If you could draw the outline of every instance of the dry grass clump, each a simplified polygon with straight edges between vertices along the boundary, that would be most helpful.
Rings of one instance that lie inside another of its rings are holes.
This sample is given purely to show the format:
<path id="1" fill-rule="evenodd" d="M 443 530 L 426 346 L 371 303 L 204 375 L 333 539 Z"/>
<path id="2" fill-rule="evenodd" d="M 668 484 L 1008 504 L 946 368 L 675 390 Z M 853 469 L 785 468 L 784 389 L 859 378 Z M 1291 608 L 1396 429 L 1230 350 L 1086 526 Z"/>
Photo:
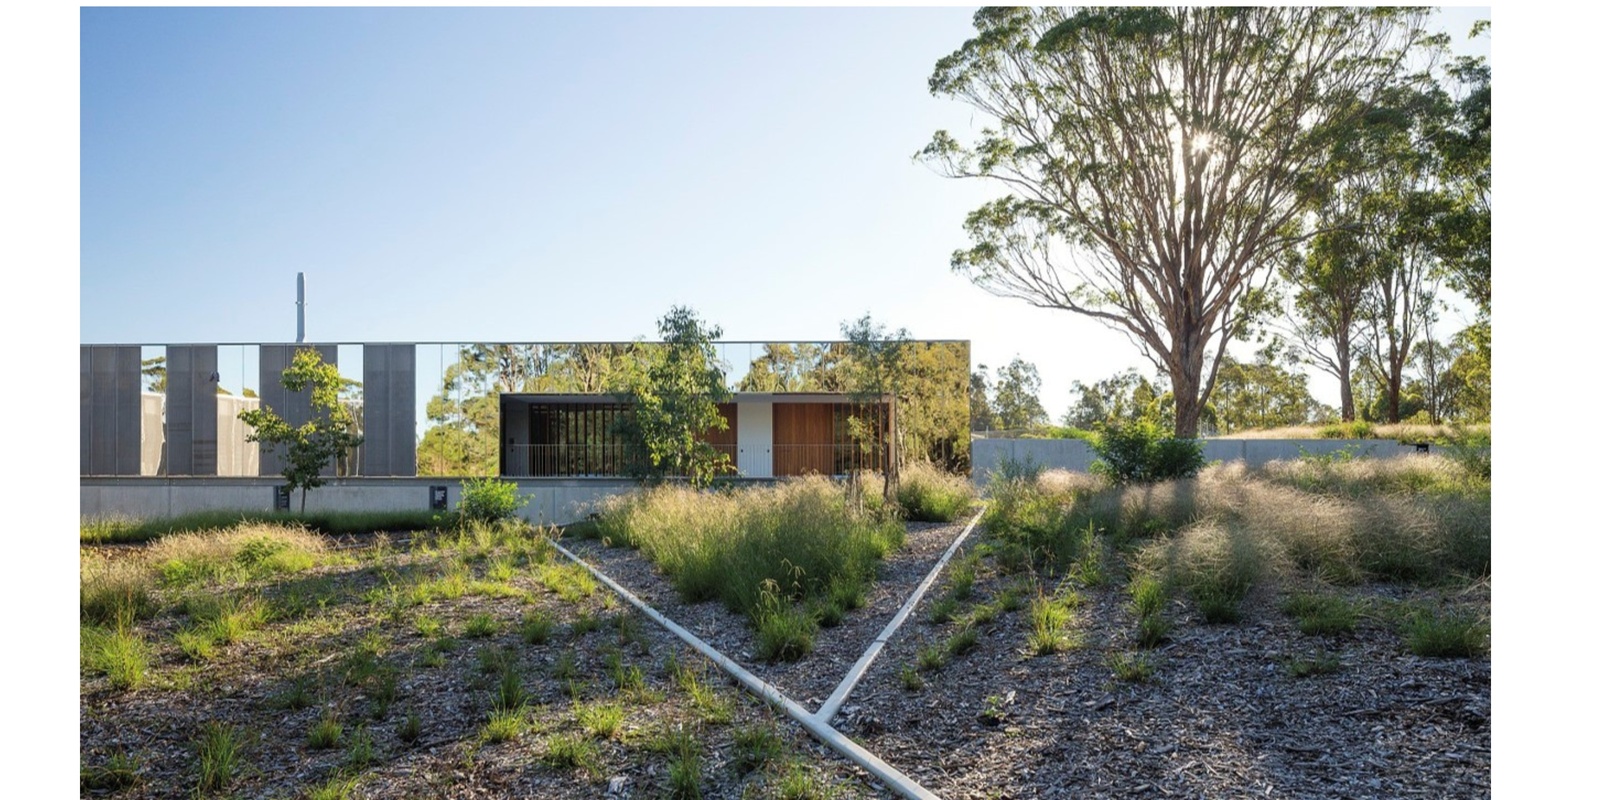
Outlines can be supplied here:
<path id="1" fill-rule="evenodd" d="M 1238 620 L 1240 603 L 1258 583 L 1278 577 L 1284 571 L 1281 551 L 1272 537 L 1246 527 L 1235 520 L 1224 522 L 1214 519 L 1204 519 L 1159 542 L 1148 545 L 1142 562 L 1156 564 L 1172 583 L 1188 592 L 1207 622 L 1232 622 Z"/>
<path id="2" fill-rule="evenodd" d="M 908 464 L 900 471 L 896 499 L 906 518 L 914 521 L 949 522 L 967 511 L 977 495 L 971 481 L 964 476 L 950 473 L 927 461 L 915 461 Z"/>
<path id="3" fill-rule="evenodd" d="M 1394 424 L 1375 424 L 1366 422 L 1319 425 L 1303 425 L 1257 430 L 1239 431 L 1214 437 L 1218 439 L 1303 439 L 1354 438 L 1387 439 L 1402 441 L 1440 441 L 1454 430 L 1451 426 L 1404 423 Z M 1488 432 L 1489 425 L 1469 425 L 1462 428 L 1469 432 Z"/>
<path id="4" fill-rule="evenodd" d="M 1488 483 L 1475 477 L 1457 461 L 1443 455 L 1418 453 L 1391 458 L 1359 458 L 1345 459 L 1316 457 L 1271 461 L 1261 471 L 1268 480 L 1309 492 L 1354 497 L 1362 497 L 1375 494 L 1418 493 L 1436 494 L 1487 493 Z"/>
<path id="5" fill-rule="evenodd" d="M 694 601 L 718 598 L 740 613 L 751 613 L 761 600 L 763 585 L 776 586 L 787 599 L 798 601 L 813 597 L 865 595 L 862 587 L 870 584 L 877 561 L 904 542 L 904 526 L 896 519 L 849 502 L 845 488 L 823 477 L 813 476 L 772 485 L 714 492 L 670 484 L 608 499 L 602 504 L 596 533 L 612 544 L 636 547 L 668 575 L 685 598 Z"/>
<path id="6" fill-rule="evenodd" d="M 991 486 L 992 501 L 986 520 L 989 534 L 1000 541 L 1002 557 L 1012 549 L 1027 548 L 1024 557 L 1061 564 L 1074 558 L 1090 524 L 1122 548 L 1150 539 L 1142 551 L 1146 567 L 1189 594 L 1208 621 L 1225 621 L 1237 615 L 1239 600 L 1257 583 L 1294 568 L 1328 583 L 1347 585 L 1376 580 L 1420 585 L 1490 574 L 1490 510 L 1487 484 L 1449 459 L 1434 455 L 1384 460 L 1303 459 L 1295 462 L 1275 462 L 1263 471 L 1252 471 L 1239 462 L 1209 466 L 1195 478 L 1144 485 L 1095 486 L 1088 477 L 1051 476 L 1051 482 L 1015 480 Z"/>
<path id="7" fill-rule="evenodd" d="M 131 622 L 151 616 L 157 608 L 154 596 L 155 581 L 149 570 L 139 562 L 131 559 L 116 559 L 85 553 L 80 558 L 80 621 L 105 626 Z"/>
<path id="8" fill-rule="evenodd" d="M 1040 473 L 1036 482 L 1041 491 L 1054 495 L 1065 497 L 1080 496 L 1102 491 L 1111 485 L 1104 476 L 1061 469 L 1052 469 Z"/>
<path id="9" fill-rule="evenodd" d="M 314 565 L 318 556 L 327 550 L 323 539 L 303 526 L 265 523 L 242 523 L 234 527 L 210 531 L 177 534 L 160 539 L 148 549 L 145 558 L 167 584 L 180 585 L 211 580 L 223 580 L 302 571 Z"/>

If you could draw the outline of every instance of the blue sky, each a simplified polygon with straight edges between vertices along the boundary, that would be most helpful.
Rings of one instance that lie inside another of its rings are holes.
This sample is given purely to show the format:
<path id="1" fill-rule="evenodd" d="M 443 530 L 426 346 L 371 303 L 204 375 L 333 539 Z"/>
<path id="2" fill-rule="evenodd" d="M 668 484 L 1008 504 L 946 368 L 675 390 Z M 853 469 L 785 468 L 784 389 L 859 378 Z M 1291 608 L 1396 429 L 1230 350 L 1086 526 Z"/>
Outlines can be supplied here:
<path id="1" fill-rule="evenodd" d="M 829 339 L 862 313 L 919 337 L 973 340 L 973 361 L 995 367 L 1018 355 L 1039 365 L 1046 409 L 1056 417 L 1070 406 L 1070 381 L 1099 379 L 1131 365 L 1153 372 L 1123 335 L 1080 317 L 989 296 L 949 270 L 949 253 L 967 244 L 961 220 L 997 188 L 942 178 L 910 158 L 941 127 L 963 136 L 982 123 L 965 105 L 927 93 L 932 65 L 971 35 L 971 8 L 540 9 L 92 8 L 81 13 L 80 341 L 129 343 L 290 341 L 294 334 L 294 275 L 308 274 L 307 337 L 317 341 L 538 341 L 626 339 L 654 334 L 654 322 L 673 304 L 691 305 L 733 340 Z M 1456 33 L 1482 14 L 1449 12 Z"/>

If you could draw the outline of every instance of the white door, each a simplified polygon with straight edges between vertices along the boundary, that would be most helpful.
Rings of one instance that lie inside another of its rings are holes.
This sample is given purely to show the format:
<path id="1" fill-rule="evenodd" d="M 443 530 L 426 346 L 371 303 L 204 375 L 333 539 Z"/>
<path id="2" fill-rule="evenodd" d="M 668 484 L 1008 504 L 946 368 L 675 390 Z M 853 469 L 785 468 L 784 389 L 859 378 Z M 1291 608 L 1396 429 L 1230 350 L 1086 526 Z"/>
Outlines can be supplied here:
<path id="1" fill-rule="evenodd" d="M 769 402 L 740 402 L 738 406 L 736 421 L 736 433 L 738 452 L 737 460 L 740 474 L 746 477 L 773 477 L 772 447 L 773 437 L 773 405 Z"/>

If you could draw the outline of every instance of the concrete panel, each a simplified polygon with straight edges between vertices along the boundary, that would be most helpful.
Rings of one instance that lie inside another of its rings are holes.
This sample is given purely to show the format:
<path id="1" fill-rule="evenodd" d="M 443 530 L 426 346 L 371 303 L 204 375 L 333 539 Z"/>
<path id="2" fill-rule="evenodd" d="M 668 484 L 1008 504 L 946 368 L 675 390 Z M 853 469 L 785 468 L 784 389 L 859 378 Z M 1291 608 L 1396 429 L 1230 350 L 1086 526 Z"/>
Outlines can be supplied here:
<path id="1" fill-rule="evenodd" d="M 140 475 L 153 476 L 166 474 L 164 428 L 163 420 L 165 397 L 162 393 L 145 392 L 140 394 L 141 420 L 141 436 Z"/>
<path id="2" fill-rule="evenodd" d="M 211 379 L 218 369 L 217 349 L 214 345 L 200 346 L 167 346 L 166 441 L 167 462 L 166 475 L 217 475 L 217 452 L 218 410 L 216 382 Z"/>
<path id="3" fill-rule="evenodd" d="M 118 516 L 140 518 L 171 517 L 199 511 L 231 510 L 248 511 L 272 511 L 273 488 L 280 482 L 267 477 L 243 478 L 177 476 L 173 477 L 105 477 L 80 479 L 80 515 L 87 517 Z M 430 486 L 446 485 L 451 509 L 458 505 L 462 488 L 459 480 L 432 478 L 337 478 L 307 495 L 306 511 L 376 511 L 427 510 Z M 537 524 L 560 524 L 582 520 L 606 498 L 636 489 L 637 483 L 623 479 L 574 479 L 555 478 L 518 480 L 518 494 L 530 501 L 520 515 Z M 298 492 L 291 502 L 298 509 Z"/>
<path id="4" fill-rule="evenodd" d="M 304 344 L 274 345 L 262 344 L 259 349 L 259 382 L 262 405 L 271 409 L 292 426 L 300 426 L 311 419 L 309 388 L 297 393 L 291 393 L 282 387 L 282 372 L 291 365 L 296 350 L 313 347 L 321 356 L 324 363 L 337 365 L 337 346 Z M 259 455 L 260 475 L 280 475 L 285 465 L 283 460 L 276 454 L 263 447 Z M 334 468 L 330 464 L 324 475 L 334 475 Z"/>
<path id="5" fill-rule="evenodd" d="M 94 474 L 92 468 L 93 413 L 93 347 L 80 345 L 80 475 Z"/>
<path id="6" fill-rule="evenodd" d="M 360 472 L 365 476 L 414 476 L 416 472 L 416 441 L 415 437 L 416 411 L 416 349 L 414 345 L 363 345 L 364 446 Z"/>
<path id="7" fill-rule="evenodd" d="M 259 444 L 246 440 L 251 429 L 237 416 L 244 411 L 259 408 L 260 398 L 233 396 L 216 397 L 217 453 L 217 475 L 222 476 L 257 476 L 259 472 Z"/>
<path id="8" fill-rule="evenodd" d="M 141 462 L 140 351 L 139 346 L 81 346 L 80 351 L 80 394 L 81 404 L 80 437 L 80 460 L 83 473 L 97 475 L 139 475 Z"/>

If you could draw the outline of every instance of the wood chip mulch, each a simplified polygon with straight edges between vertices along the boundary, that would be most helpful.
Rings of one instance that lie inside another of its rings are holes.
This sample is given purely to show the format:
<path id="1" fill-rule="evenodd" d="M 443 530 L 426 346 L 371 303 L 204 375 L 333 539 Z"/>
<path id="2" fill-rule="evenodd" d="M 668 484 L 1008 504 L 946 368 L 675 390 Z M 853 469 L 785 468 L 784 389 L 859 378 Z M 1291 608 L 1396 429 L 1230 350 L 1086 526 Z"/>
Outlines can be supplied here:
<path id="1" fill-rule="evenodd" d="M 1490 790 L 1490 659 L 1425 658 L 1412 655 L 1395 627 L 1368 613 L 1353 634 L 1335 637 L 1305 635 L 1277 605 L 1286 587 L 1259 587 L 1246 601 L 1241 622 L 1209 626 L 1179 597 L 1168 612 L 1174 623 L 1170 640 L 1145 654 L 1156 666 L 1148 682 L 1121 682 L 1108 664 L 1109 656 L 1136 652 L 1136 620 L 1120 582 L 1085 590 L 1076 625 L 1077 647 L 1038 657 L 1028 651 L 1029 616 L 1026 607 L 979 626 L 979 645 L 936 671 L 919 672 L 926 685 L 915 691 L 902 685 L 901 670 L 917 664 L 918 651 L 945 641 L 959 622 L 929 622 L 927 607 L 942 591 L 948 574 L 941 577 L 844 705 L 833 724 L 872 752 L 943 798 L 1130 797 L 1486 798 Z M 958 524 L 910 526 L 907 548 L 886 561 L 870 602 L 836 629 L 820 631 L 814 654 L 794 664 L 754 663 L 750 625 L 717 603 L 684 604 L 657 570 L 635 552 L 582 541 L 574 551 L 679 623 L 815 711 L 961 529 Z M 1415 600 L 1464 604 L 1487 612 L 1487 589 L 1456 593 L 1386 586 L 1338 589 L 1358 604 Z M 1013 580 L 986 568 L 963 612 L 994 597 Z M 1337 668 L 1327 673 L 1291 678 L 1288 662 L 1320 656 L 1337 658 Z M 981 539 L 981 529 L 966 542 L 968 550 Z"/>

